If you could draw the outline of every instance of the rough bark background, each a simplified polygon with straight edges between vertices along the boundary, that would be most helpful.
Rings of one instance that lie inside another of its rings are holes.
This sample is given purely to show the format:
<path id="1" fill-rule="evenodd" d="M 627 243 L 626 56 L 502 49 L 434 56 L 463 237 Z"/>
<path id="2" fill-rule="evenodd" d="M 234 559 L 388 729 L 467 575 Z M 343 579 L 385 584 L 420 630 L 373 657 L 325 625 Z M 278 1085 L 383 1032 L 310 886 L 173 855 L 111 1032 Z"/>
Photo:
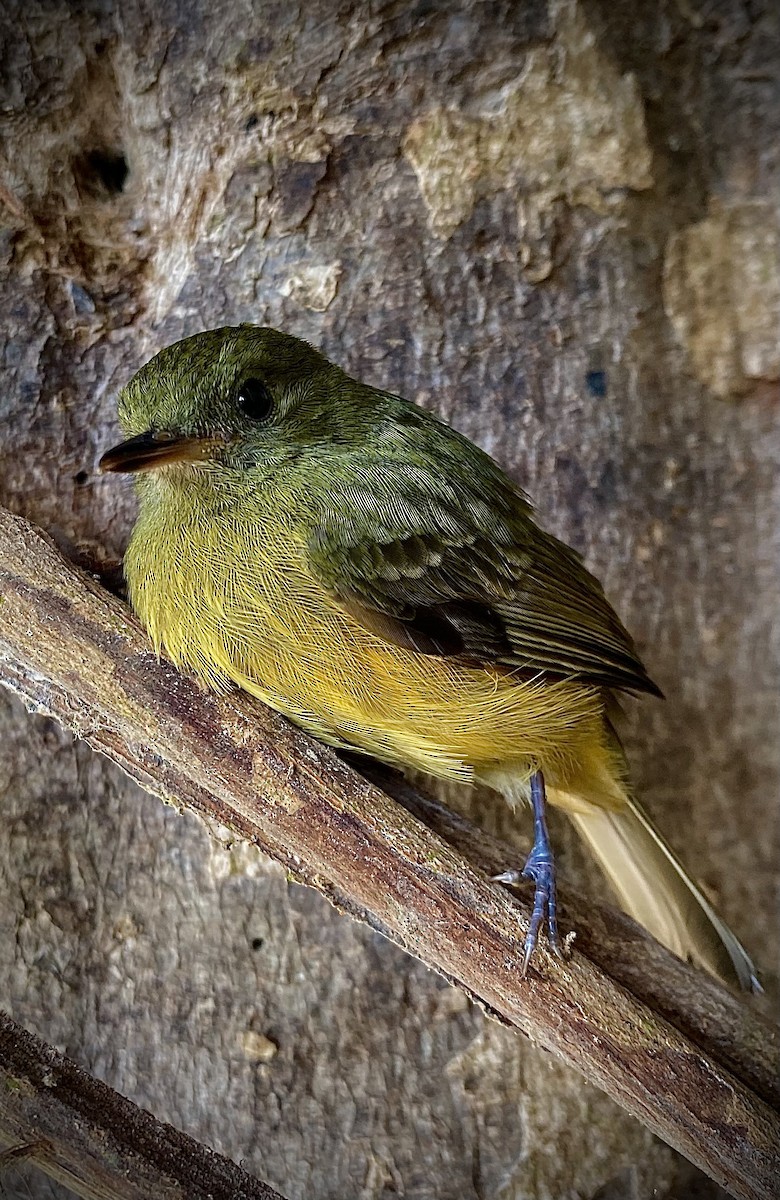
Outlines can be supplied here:
<path id="1" fill-rule="evenodd" d="M 245 320 L 275 324 L 312 340 L 353 373 L 433 407 L 493 453 L 533 495 L 545 524 L 579 548 L 604 582 L 668 700 L 631 705 L 626 731 L 638 792 L 761 964 L 771 1006 L 778 986 L 778 481 L 780 25 L 776 3 L 722 0 L 399 3 L 64 3 L 6 3 L 2 31 L 2 354 L 0 498 L 93 562 L 118 557 L 134 516 L 130 487 L 95 475 L 96 456 L 113 441 L 115 391 L 159 346 L 202 328 Z M 462 996 L 382 939 L 340 916 L 253 851 L 217 846 L 198 825 L 167 810 L 53 725 L 1 697 L 0 1006 L 133 1099 L 243 1163 L 292 1199 L 639 1197 L 721 1194 L 582 1079 L 472 1008 Z M 563 823 L 554 824 L 562 873 L 579 886 L 602 887 Z M 22 1165 L 0 1177 L 0 1194 L 40 1198 L 67 1194 Z M 448 799 L 509 835 L 510 815 L 492 796 L 448 792 Z"/>

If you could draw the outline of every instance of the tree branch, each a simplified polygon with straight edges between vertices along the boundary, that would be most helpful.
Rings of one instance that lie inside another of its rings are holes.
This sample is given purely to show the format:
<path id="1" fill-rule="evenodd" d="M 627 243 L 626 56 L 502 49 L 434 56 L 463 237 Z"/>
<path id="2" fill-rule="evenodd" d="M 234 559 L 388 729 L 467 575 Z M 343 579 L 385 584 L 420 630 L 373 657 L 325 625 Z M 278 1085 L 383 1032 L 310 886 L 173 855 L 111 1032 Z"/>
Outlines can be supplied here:
<path id="1" fill-rule="evenodd" d="M 435 970 L 448 976 L 505 1023 L 516 1027 L 571 1064 L 735 1195 L 756 1200 L 777 1196 L 780 1173 L 780 1117 L 777 1110 L 777 1033 L 720 986 L 678 962 L 626 918 L 568 900 L 564 910 L 578 934 L 571 960 L 562 963 L 541 949 L 525 981 L 520 976 L 520 947 L 530 907 L 484 877 L 484 865 L 503 866 L 514 856 L 434 804 L 415 797 L 397 780 L 393 786 L 426 820 L 433 817 L 441 837 L 368 780 L 369 767 L 359 773 L 280 717 L 243 694 L 210 697 L 166 662 L 158 663 L 127 607 L 65 560 L 45 536 L 20 519 L 0 511 L 0 680 L 24 698 L 33 711 L 51 714 L 121 766 L 146 789 L 248 838 L 349 912 L 371 923 Z"/>
<path id="2" fill-rule="evenodd" d="M 282 1196 L 264 1183 L 246 1174 L 239 1166 L 171 1126 L 161 1122 L 95 1078 L 0 1012 L 0 1142 L 15 1145 L 0 1154 L 0 1172 L 13 1161 L 30 1160 L 52 1178 L 68 1186 L 86 1200 L 242 1200 L 283 1200 Z"/>

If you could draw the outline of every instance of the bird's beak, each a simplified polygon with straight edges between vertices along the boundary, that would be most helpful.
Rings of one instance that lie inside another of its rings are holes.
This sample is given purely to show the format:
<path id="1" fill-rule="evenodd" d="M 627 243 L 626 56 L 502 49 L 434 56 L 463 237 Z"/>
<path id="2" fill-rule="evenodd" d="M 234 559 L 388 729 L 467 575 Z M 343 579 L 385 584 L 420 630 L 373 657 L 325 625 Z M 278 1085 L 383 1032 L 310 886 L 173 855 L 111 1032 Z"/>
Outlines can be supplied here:
<path id="1" fill-rule="evenodd" d="M 218 439 L 211 437 L 186 437 L 167 432 L 148 431 L 125 441 L 110 450 L 100 458 L 99 466 L 100 472 L 120 472 L 131 473 L 147 471 L 175 463 L 195 463 L 205 461 L 217 446 L 225 444 Z"/>

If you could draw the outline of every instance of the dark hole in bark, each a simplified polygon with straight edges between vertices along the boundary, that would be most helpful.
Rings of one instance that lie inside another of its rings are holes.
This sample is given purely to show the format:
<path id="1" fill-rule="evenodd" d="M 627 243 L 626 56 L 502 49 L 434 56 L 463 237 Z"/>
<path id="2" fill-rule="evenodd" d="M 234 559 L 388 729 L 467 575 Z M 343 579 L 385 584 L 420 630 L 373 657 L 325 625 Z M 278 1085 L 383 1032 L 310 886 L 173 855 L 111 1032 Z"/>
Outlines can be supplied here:
<path id="1" fill-rule="evenodd" d="M 101 149 L 93 149 L 85 154 L 80 164 L 79 172 L 88 188 L 94 192 L 101 191 L 110 195 L 117 195 L 123 191 L 129 172 L 129 167 L 125 156 L 120 152 Z"/>

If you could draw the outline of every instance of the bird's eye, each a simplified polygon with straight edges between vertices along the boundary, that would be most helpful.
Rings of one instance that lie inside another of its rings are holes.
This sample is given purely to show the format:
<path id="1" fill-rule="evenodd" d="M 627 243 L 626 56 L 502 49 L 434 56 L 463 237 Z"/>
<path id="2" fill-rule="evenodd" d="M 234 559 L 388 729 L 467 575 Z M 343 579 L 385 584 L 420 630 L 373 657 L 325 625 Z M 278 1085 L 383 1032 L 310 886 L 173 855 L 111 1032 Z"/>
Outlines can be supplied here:
<path id="1" fill-rule="evenodd" d="M 237 390 L 236 399 L 237 405 L 250 420 L 257 422 L 263 422 L 270 414 L 273 407 L 273 398 L 267 386 L 258 378 L 250 378 L 243 381 Z"/>

